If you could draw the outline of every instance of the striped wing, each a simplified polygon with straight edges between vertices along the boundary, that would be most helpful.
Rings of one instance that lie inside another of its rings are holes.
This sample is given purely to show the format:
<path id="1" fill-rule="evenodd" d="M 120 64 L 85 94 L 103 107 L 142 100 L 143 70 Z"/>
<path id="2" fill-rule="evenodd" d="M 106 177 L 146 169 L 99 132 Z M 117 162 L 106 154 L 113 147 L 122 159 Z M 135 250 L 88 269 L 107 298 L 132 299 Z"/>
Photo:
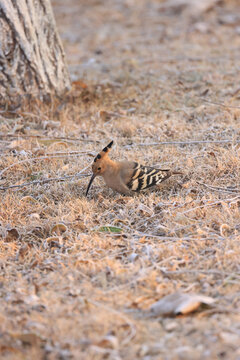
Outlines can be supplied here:
<path id="1" fill-rule="evenodd" d="M 135 163 L 134 171 L 131 179 L 127 185 L 130 190 L 134 191 L 138 191 L 149 188 L 150 187 L 159 184 L 166 179 L 171 176 L 171 174 L 170 170 L 163 170 L 157 169 L 150 167 L 141 165 L 137 163 Z"/>

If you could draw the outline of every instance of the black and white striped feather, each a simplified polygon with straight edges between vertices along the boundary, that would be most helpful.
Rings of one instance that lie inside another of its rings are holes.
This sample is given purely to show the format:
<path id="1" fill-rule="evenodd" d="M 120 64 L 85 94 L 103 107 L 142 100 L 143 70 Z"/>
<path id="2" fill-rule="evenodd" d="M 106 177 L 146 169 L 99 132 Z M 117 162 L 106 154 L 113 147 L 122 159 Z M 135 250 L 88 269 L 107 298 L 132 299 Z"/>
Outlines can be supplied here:
<path id="1" fill-rule="evenodd" d="M 156 169 L 152 167 L 146 166 L 140 165 L 142 164 L 135 163 L 134 170 L 131 179 L 127 184 L 128 188 L 133 191 L 140 191 L 159 184 L 171 176 L 172 174 L 170 170 L 164 170 Z"/>

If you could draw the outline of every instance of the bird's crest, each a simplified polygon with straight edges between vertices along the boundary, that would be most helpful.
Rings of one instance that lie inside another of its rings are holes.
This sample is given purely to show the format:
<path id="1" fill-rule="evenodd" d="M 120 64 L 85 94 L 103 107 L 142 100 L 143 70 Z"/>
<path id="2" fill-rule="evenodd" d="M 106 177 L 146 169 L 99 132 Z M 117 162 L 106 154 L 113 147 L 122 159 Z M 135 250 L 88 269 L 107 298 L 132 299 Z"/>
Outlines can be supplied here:
<path id="1" fill-rule="evenodd" d="M 95 177 L 99 175 L 102 175 L 105 170 L 107 165 L 107 161 L 104 161 L 108 158 L 108 154 L 113 144 L 113 141 L 112 141 L 105 147 L 104 147 L 102 151 L 96 156 L 92 165 L 93 174 L 90 180 L 87 188 L 86 195 L 87 197 L 87 195 Z"/>
<path id="2" fill-rule="evenodd" d="M 113 140 L 105 147 L 104 147 L 102 151 L 95 157 L 94 162 L 96 162 L 101 159 L 102 159 L 106 156 L 107 156 L 113 144 Z"/>

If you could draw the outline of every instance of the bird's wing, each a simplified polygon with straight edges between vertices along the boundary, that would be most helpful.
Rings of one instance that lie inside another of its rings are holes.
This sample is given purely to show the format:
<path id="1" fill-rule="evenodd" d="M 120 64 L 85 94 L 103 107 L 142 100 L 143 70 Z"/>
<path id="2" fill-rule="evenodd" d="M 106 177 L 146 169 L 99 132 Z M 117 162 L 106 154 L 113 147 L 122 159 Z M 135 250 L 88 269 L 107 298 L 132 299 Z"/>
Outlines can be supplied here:
<path id="1" fill-rule="evenodd" d="M 142 165 L 135 162 L 133 172 L 130 180 L 127 184 L 128 188 L 133 191 L 139 191 L 161 183 L 163 181 L 171 176 L 171 171 L 169 170 L 164 170 L 156 169 L 152 167 Z"/>

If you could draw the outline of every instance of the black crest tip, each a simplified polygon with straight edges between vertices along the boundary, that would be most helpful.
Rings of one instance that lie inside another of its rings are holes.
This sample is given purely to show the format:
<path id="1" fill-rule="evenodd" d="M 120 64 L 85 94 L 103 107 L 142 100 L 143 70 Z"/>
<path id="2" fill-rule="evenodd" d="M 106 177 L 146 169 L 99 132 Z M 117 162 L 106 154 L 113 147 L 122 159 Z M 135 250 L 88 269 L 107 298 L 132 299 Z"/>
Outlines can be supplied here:
<path id="1" fill-rule="evenodd" d="M 104 147 L 102 151 L 104 152 L 108 152 L 108 148 L 109 150 L 111 148 L 113 144 L 113 140 L 105 147 Z"/>
<path id="2" fill-rule="evenodd" d="M 99 154 L 95 157 L 94 162 L 95 162 L 100 159 L 101 159 L 101 155 Z"/>
<path id="3" fill-rule="evenodd" d="M 107 148 L 111 148 L 113 144 L 113 139 L 107 146 Z"/>

